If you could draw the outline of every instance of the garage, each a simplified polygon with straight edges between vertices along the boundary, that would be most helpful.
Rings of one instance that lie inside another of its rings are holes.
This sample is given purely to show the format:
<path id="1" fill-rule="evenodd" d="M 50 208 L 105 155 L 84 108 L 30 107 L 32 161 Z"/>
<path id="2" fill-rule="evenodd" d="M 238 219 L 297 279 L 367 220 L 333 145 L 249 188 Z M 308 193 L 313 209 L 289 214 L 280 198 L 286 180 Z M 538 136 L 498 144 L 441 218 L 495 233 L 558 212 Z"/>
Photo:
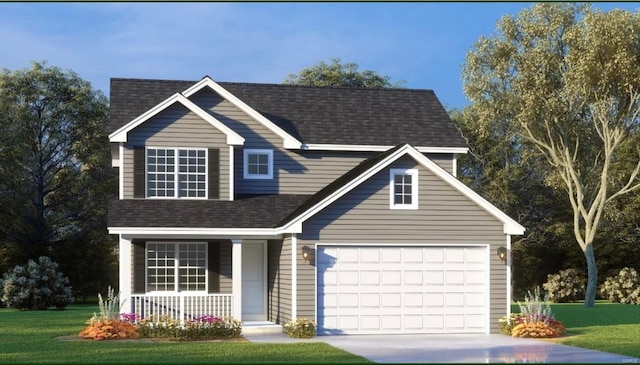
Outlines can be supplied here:
<path id="1" fill-rule="evenodd" d="M 386 245 L 318 245 L 317 250 L 317 306 L 318 334 L 386 334 L 409 333 L 488 333 L 488 246 L 408 246 Z"/>

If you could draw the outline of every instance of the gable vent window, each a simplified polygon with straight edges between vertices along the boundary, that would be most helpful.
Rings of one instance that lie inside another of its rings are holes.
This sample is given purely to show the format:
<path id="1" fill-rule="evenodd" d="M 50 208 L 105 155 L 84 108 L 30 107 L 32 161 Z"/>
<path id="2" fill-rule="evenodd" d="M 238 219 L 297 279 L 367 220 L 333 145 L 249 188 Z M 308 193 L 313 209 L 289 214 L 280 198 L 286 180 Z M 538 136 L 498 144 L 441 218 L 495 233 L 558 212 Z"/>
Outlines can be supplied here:
<path id="1" fill-rule="evenodd" d="M 418 171 L 415 169 L 391 169 L 390 174 L 390 209 L 418 209 Z"/>
<path id="2" fill-rule="evenodd" d="M 147 197 L 172 198 L 207 198 L 207 149 L 154 148 L 147 148 Z"/>
<path id="3" fill-rule="evenodd" d="M 273 150 L 259 149 L 248 149 L 244 151 L 244 179 L 273 179 Z"/>

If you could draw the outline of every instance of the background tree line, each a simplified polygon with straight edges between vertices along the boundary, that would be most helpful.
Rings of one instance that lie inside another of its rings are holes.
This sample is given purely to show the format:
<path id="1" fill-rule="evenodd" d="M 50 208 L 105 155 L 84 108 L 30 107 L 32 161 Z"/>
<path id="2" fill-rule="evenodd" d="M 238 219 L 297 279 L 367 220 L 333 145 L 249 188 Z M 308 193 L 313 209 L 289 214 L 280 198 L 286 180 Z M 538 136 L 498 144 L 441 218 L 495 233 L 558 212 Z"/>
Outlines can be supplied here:
<path id="1" fill-rule="evenodd" d="M 606 13 L 592 10 L 588 5 L 565 3 L 539 3 L 519 14 L 499 19 L 494 36 L 480 38 L 469 52 L 463 70 L 464 90 L 472 103 L 461 110 L 449 110 L 452 118 L 470 145 L 470 153 L 458 157 L 459 178 L 528 229 L 524 237 L 514 237 L 512 248 L 514 289 L 517 296 L 545 282 L 548 275 L 572 267 L 589 275 L 586 305 L 593 305 L 596 285 L 625 266 L 640 270 L 640 74 L 640 14 L 617 10 Z M 117 282 L 117 244 L 106 230 L 107 202 L 117 197 L 117 171 L 111 167 L 108 133 L 108 99 L 74 73 L 36 61 L 30 69 L 12 71 L 4 69 L 0 75 L 0 273 L 44 254 L 60 264 L 60 271 L 69 277 L 76 297 L 92 296 Z M 322 62 L 285 77 L 284 84 L 386 88 L 403 87 L 404 81 L 395 81 L 372 70 L 358 71 L 358 65 L 332 58 L 329 64 Z"/>

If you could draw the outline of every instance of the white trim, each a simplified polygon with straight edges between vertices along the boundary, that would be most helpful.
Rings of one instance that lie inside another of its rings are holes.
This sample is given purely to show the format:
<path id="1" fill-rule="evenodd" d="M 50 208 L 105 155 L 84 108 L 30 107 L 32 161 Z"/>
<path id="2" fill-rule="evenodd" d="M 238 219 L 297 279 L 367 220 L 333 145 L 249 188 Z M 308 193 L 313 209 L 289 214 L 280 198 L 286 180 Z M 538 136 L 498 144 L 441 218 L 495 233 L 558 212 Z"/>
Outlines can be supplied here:
<path id="1" fill-rule="evenodd" d="M 356 145 L 328 144 L 303 144 L 301 150 L 313 150 L 336 151 L 363 151 L 384 152 L 394 147 L 395 146 L 377 145 Z M 418 147 L 414 147 L 420 152 L 425 153 L 461 153 L 465 154 L 468 153 L 468 148 L 464 147 L 431 147 L 422 146 Z"/>
<path id="2" fill-rule="evenodd" d="M 283 147 L 286 149 L 299 149 L 303 143 L 301 142 L 279 127 L 274 123 L 238 98 L 214 81 L 209 76 L 205 76 L 204 78 L 183 92 L 183 95 L 188 98 L 205 87 L 208 87 L 230 102 L 234 105 L 283 139 Z"/>
<path id="3" fill-rule="evenodd" d="M 269 180 L 273 179 L 274 167 L 273 149 L 243 149 L 243 175 L 244 179 L 259 180 Z M 248 170 L 248 158 L 250 154 L 261 155 L 267 155 L 268 172 L 269 173 L 265 175 L 261 174 L 250 174 Z"/>
<path id="4" fill-rule="evenodd" d="M 283 226 L 283 230 L 293 229 L 338 199 L 376 174 L 401 157 L 408 154 L 412 157 L 420 164 L 429 170 L 445 182 L 466 196 L 472 201 L 503 223 L 503 230 L 505 234 L 511 234 L 520 235 L 524 234 L 525 228 L 464 184 L 447 171 L 442 168 L 413 147 L 407 144 L 397 150 L 361 174 L 361 175 L 350 181 L 316 204 Z"/>
<path id="5" fill-rule="evenodd" d="M 506 315 L 509 316 L 511 312 L 512 288 L 512 271 L 511 248 L 511 236 L 507 234 L 506 238 L 507 256 L 506 266 L 507 294 L 507 301 Z"/>
<path id="6" fill-rule="evenodd" d="M 194 113 L 209 123 L 227 136 L 227 144 L 236 145 L 244 145 L 244 138 L 236 133 L 210 114 L 203 110 L 183 95 L 176 93 L 155 106 L 128 123 L 109 135 L 110 142 L 127 142 L 128 133 L 135 128 L 172 105 L 177 102 L 181 104 Z"/>
<path id="7" fill-rule="evenodd" d="M 132 293 L 132 266 L 133 268 L 132 259 L 132 246 L 131 239 L 122 235 L 119 235 L 119 244 L 118 248 L 119 254 L 118 268 L 119 276 L 119 285 L 118 287 L 120 295 L 120 313 L 126 313 L 131 312 L 130 308 L 125 308 L 125 306 L 131 306 L 130 297 Z"/>
<path id="8" fill-rule="evenodd" d="M 288 230 L 281 228 L 208 228 L 176 227 L 108 227 L 109 234 L 123 234 L 140 236 L 149 235 L 160 235 L 164 236 L 171 235 L 194 236 L 198 235 L 207 236 L 217 235 L 224 236 L 266 236 L 275 237 L 285 233 L 300 233 L 292 230 Z"/>
<path id="9" fill-rule="evenodd" d="M 114 147 L 114 143 L 110 143 L 110 148 L 112 164 L 112 167 L 116 168 L 121 166 L 121 152 L 120 147 L 123 143 L 118 143 L 118 145 Z M 116 155 L 114 157 L 114 153 L 115 151 Z"/>
<path id="10" fill-rule="evenodd" d="M 291 234 L 292 255 L 291 260 L 291 268 L 292 272 L 291 277 L 292 283 L 291 288 L 292 292 L 291 296 L 292 300 L 291 305 L 291 320 L 295 320 L 297 317 L 297 259 L 298 255 L 297 242 L 297 237 L 295 234 Z"/>
<path id="11" fill-rule="evenodd" d="M 119 178 L 119 193 L 118 195 L 120 200 L 124 199 L 124 163 L 120 163 L 118 174 L 119 174 L 118 180 Z M 119 149 L 120 159 L 123 160 L 124 148 L 123 143 L 119 143 Z"/>
<path id="12" fill-rule="evenodd" d="M 389 203 L 390 209 L 395 210 L 415 210 L 419 209 L 419 191 L 418 193 L 419 184 L 418 182 L 419 178 L 418 169 L 390 169 L 389 174 Z M 412 177 L 411 186 L 412 191 L 411 196 L 411 204 L 395 204 L 395 175 L 409 175 Z"/>
<path id="13" fill-rule="evenodd" d="M 485 278 L 486 288 L 485 307 L 487 310 L 485 317 L 485 334 L 490 334 L 491 322 L 491 315 L 490 311 L 491 305 L 491 248 L 491 244 L 486 244 L 485 257 L 486 266 L 485 269 Z M 507 237 L 511 237 L 508 234 Z"/>
<path id="14" fill-rule="evenodd" d="M 232 283 L 233 305 L 233 315 L 235 319 L 242 321 L 242 239 L 232 239 Z"/>
<path id="15" fill-rule="evenodd" d="M 457 177 L 457 157 L 454 155 L 453 154 L 452 161 L 452 175 L 455 177 Z"/>
<path id="16" fill-rule="evenodd" d="M 234 172 L 235 174 L 234 167 L 235 162 L 234 159 L 234 146 L 230 144 L 229 149 L 229 201 L 234 201 L 235 195 L 234 187 L 235 181 Z"/>

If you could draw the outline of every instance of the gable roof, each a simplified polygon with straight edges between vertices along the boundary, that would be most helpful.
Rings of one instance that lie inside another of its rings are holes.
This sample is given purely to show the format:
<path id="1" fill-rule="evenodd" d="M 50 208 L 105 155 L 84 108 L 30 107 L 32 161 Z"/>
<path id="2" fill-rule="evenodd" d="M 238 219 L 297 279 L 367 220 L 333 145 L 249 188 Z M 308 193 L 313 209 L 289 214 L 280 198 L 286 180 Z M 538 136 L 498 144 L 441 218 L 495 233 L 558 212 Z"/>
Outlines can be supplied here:
<path id="1" fill-rule="evenodd" d="M 432 90 L 410 89 L 379 89 L 336 87 L 317 87 L 277 84 L 214 82 L 220 87 L 267 121 L 294 140 L 302 142 L 301 149 L 312 147 L 323 148 L 339 145 L 374 146 L 386 149 L 402 142 L 421 147 L 453 149 L 457 152 L 466 152 L 466 143 L 460 132 L 455 126 Z M 197 84 L 205 82 L 207 78 L 200 81 L 180 81 L 112 78 L 111 83 L 111 111 L 109 130 L 113 133 L 175 93 L 187 92 Z"/>
<path id="2" fill-rule="evenodd" d="M 296 232 L 302 232 L 302 223 L 340 198 L 398 159 L 406 155 L 411 156 L 419 163 L 490 214 L 503 223 L 503 230 L 505 234 L 518 235 L 524 234 L 525 228 L 471 189 L 409 144 L 402 144 L 364 161 L 314 195 L 284 219 L 277 225 L 287 231 L 291 229 Z"/>
<path id="3" fill-rule="evenodd" d="M 245 139 L 239 135 L 210 114 L 203 110 L 180 93 L 176 93 L 145 112 L 109 135 L 110 142 L 126 142 L 128 132 L 161 112 L 170 106 L 176 103 L 182 104 L 186 108 L 200 117 L 219 130 L 227 136 L 227 144 L 234 145 L 242 145 Z"/>

